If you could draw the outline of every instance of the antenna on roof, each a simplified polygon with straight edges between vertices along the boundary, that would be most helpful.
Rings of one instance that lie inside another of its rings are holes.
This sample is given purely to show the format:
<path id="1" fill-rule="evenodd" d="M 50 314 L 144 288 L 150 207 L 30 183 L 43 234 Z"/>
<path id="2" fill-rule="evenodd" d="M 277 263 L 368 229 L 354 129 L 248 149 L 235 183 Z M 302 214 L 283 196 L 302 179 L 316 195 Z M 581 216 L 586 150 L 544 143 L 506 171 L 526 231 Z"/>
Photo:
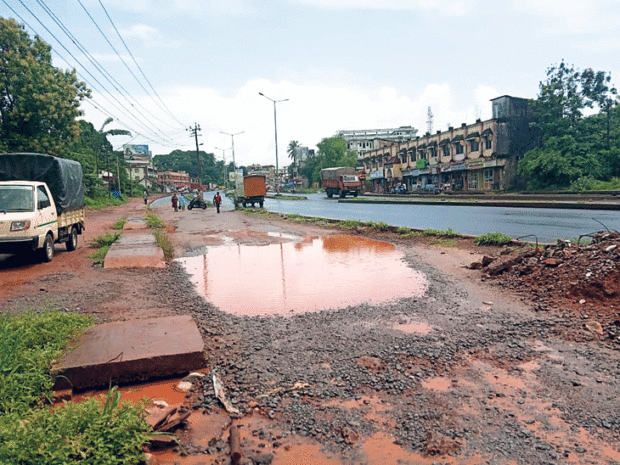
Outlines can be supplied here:
<path id="1" fill-rule="evenodd" d="M 432 133 L 433 127 L 433 118 L 434 116 L 431 110 L 431 108 L 429 105 L 427 114 L 428 118 L 427 122 L 428 132 L 429 134 Z"/>

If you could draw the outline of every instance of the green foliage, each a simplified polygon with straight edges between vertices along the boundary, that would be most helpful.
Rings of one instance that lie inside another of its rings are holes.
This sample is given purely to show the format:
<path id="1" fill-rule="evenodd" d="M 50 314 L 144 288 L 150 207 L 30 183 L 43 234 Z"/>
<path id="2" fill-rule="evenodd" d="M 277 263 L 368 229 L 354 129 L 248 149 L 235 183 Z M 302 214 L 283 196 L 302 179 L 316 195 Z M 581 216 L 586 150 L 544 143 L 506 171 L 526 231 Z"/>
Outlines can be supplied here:
<path id="1" fill-rule="evenodd" d="M 123 196 L 121 199 L 107 195 L 107 191 L 105 191 L 104 195 L 91 198 L 92 197 L 85 197 L 85 205 L 90 208 L 94 210 L 99 210 L 106 207 L 111 206 L 119 206 L 127 203 L 127 198 Z"/>
<path id="2" fill-rule="evenodd" d="M 80 101 L 90 96 L 90 92 L 86 87 L 85 83 L 78 81 L 75 70 L 63 71 L 52 66 L 51 47 L 38 37 L 31 39 L 24 28 L 13 19 L 0 18 L 0 152 L 38 152 L 64 156 L 68 145 L 78 139 L 80 128 L 76 120 L 80 113 Z"/>
<path id="3" fill-rule="evenodd" d="M 306 160 L 304 168 L 300 171 L 312 182 L 320 182 L 320 170 L 326 168 L 342 166 L 346 166 L 355 167 L 357 163 L 357 157 L 356 152 L 347 150 L 347 142 L 342 138 L 332 137 L 323 139 L 317 144 L 318 150 L 318 154 L 312 159 Z"/>
<path id="4" fill-rule="evenodd" d="M 390 227 L 389 225 L 383 222 L 367 222 L 368 226 L 379 231 L 388 231 Z"/>
<path id="5" fill-rule="evenodd" d="M 91 239 L 90 243 L 91 247 L 98 247 L 111 246 L 114 242 L 120 238 L 121 234 L 119 233 L 105 233 L 107 234 L 102 234 Z"/>
<path id="6" fill-rule="evenodd" d="M 89 257 L 90 258 L 96 261 L 99 261 L 104 259 L 108 252 L 110 248 L 110 246 L 108 245 L 104 245 L 96 250 L 96 251 L 90 254 Z"/>
<path id="7" fill-rule="evenodd" d="M 607 73 L 590 69 L 581 71 L 563 61 L 558 65 L 553 65 L 547 71 L 547 80 L 540 83 L 540 92 L 536 100 L 530 102 L 536 118 L 536 124 L 540 137 L 540 146 L 528 152 L 519 163 L 518 171 L 526 180 L 529 187 L 537 189 L 548 188 L 565 188 L 576 182 L 581 178 L 591 178 L 604 181 L 620 176 L 620 109 L 616 97 L 617 91 L 611 83 L 611 76 Z M 575 184 L 578 189 L 587 188 L 591 182 L 584 180 Z M 599 111 L 591 116 L 584 117 L 585 109 L 595 109 Z"/>
<path id="8" fill-rule="evenodd" d="M 0 415 L 15 412 L 21 414 L 26 411 L 33 405 L 38 405 L 43 397 L 50 398 L 53 381 L 49 374 L 49 368 L 61 353 L 71 339 L 92 323 L 92 318 L 83 315 L 54 312 L 48 312 L 36 315 L 32 313 L 17 317 L 5 315 L 0 317 Z M 0 437 L 5 438 L 4 434 L 0 433 Z M 0 459 L 0 463 L 11 463 L 5 462 Z"/>
<path id="9" fill-rule="evenodd" d="M 487 233 L 477 237 L 474 241 L 476 245 L 482 246 L 483 245 L 494 245 L 498 246 L 511 243 L 512 239 L 511 237 L 502 233 L 496 232 L 490 232 L 492 233 Z"/>
<path id="10" fill-rule="evenodd" d="M 113 465 L 136 465 L 143 462 L 144 458 L 142 447 L 149 439 L 149 427 L 144 420 L 144 405 L 120 402 L 120 394 L 114 386 L 108 393 L 104 406 L 99 398 L 92 398 L 80 403 L 66 403 L 52 411 L 48 408 L 32 410 L 21 416 L 13 414 L 0 417 L 0 434 L 3 439 L 3 445 L 0 449 L 0 463 L 19 465 L 41 464 L 52 465 L 61 465 L 75 463 L 94 465 L 102 464 Z"/>
<path id="11" fill-rule="evenodd" d="M 144 216 L 146 221 L 147 226 L 150 228 L 165 228 L 166 226 L 165 222 L 157 215 L 153 212 L 151 211 L 147 211 Z"/>
<path id="12" fill-rule="evenodd" d="M 620 178 L 616 177 L 607 182 L 598 180 L 591 176 L 587 176 L 579 178 L 570 185 L 570 190 L 577 191 L 597 191 L 614 190 L 612 191 L 620 190 Z"/>
<path id="13" fill-rule="evenodd" d="M 422 231 L 421 234 L 427 236 L 435 236 L 449 238 L 457 237 L 459 235 L 450 228 L 446 229 L 448 230 L 441 230 L 427 229 Z"/>
<path id="14" fill-rule="evenodd" d="M 121 230 L 125 227 L 124 226 L 128 220 L 126 217 L 122 217 L 118 219 L 113 226 L 112 229 L 117 230 Z"/>
<path id="15" fill-rule="evenodd" d="M 446 240 L 438 238 L 434 240 L 430 243 L 433 245 L 437 245 L 445 247 L 455 247 L 458 245 L 458 241 L 456 239 Z"/>
<path id="16" fill-rule="evenodd" d="M 191 178 L 198 178 L 198 171 L 197 156 L 195 151 L 189 151 L 175 150 L 167 155 L 158 155 L 154 157 L 153 162 L 156 168 L 161 171 L 180 171 L 187 172 Z M 202 183 L 215 183 L 223 186 L 225 180 L 224 177 L 226 168 L 230 172 L 234 169 L 231 160 L 225 168 L 224 161 L 216 161 L 214 153 L 207 153 L 203 151 L 199 151 L 200 167 L 202 175 Z"/>
<path id="17" fill-rule="evenodd" d="M 174 249 L 171 241 L 169 236 L 164 232 L 159 229 L 154 232 L 155 239 L 158 245 L 162 250 L 164 254 L 164 258 L 168 261 L 174 259 Z"/>

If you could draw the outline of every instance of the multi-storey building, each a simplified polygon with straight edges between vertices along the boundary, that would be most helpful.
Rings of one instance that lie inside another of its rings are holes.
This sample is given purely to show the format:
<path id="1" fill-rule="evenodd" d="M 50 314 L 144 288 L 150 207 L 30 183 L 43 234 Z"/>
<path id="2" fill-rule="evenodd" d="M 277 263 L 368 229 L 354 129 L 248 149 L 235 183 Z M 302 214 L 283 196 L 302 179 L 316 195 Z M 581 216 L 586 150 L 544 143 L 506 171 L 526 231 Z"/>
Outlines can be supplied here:
<path id="1" fill-rule="evenodd" d="M 352 130 L 342 130 L 337 132 L 334 137 L 339 137 L 344 139 L 347 143 L 348 150 L 356 151 L 359 155 L 391 145 L 396 142 L 403 142 L 415 139 L 418 130 L 410 126 L 403 126 L 398 128 L 384 129 Z"/>
<path id="2" fill-rule="evenodd" d="M 173 188 L 178 189 L 186 187 L 190 189 L 191 183 L 191 179 L 189 174 L 185 172 L 164 171 L 157 174 L 158 184 L 166 188 Z"/>
<path id="3" fill-rule="evenodd" d="M 464 123 L 458 128 L 451 127 L 446 131 L 438 131 L 413 140 L 366 152 L 360 158 L 359 166 L 363 165 L 363 175 L 372 181 L 373 190 L 377 192 L 386 191 L 399 182 L 404 183 L 409 191 L 430 184 L 440 184 L 446 188 L 454 190 L 502 190 L 512 187 L 516 180 L 517 163 L 526 152 L 537 146 L 538 140 L 535 130 L 529 124 L 534 120 L 526 99 L 506 96 L 492 99 L 492 118 L 484 121 L 478 120 L 473 124 L 468 125 Z"/>

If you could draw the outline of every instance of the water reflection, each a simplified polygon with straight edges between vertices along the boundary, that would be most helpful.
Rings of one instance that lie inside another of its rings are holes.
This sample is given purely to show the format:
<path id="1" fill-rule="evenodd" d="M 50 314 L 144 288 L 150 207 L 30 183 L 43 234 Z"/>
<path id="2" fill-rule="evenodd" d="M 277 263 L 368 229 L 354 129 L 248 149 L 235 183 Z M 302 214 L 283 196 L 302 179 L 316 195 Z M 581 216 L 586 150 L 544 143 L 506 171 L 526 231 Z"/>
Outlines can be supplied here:
<path id="1" fill-rule="evenodd" d="M 307 237 L 297 242 L 256 246 L 243 245 L 210 247 L 205 255 L 177 259 L 184 265 L 199 293 L 222 310 L 234 314 L 251 316 L 295 313 L 345 307 L 366 302 L 375 304 L 406 297 L 424 295 L 428 282 L 423 274 L 408 267 L 402 259 L 403 255 L 393 244 L 354 236 L 337 235 L 335 236 Z"/>

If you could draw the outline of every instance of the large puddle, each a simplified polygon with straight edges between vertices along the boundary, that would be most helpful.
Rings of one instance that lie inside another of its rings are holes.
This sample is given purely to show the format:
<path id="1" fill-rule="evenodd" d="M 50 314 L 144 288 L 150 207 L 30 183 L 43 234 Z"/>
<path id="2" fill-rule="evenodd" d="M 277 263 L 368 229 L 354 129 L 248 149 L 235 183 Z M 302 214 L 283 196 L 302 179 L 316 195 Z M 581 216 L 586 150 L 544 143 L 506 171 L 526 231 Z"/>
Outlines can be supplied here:
<path id="1" fill-rule="evenodd" d="M 270 315 L 283 315 L 343 307 L 365 303 L 377 304 L 406 297 L 422 296 L 427 288 L 427 279 L 421 272 L 411 269 L 403 260 L 403 255 L 393 244 L 350 235 L 333 235 L 335 236 L 307 237 L 301 241 L 257 246 L 243 245 L 209 247 L 204 255 L 177 259 L 189 273 L 198 292 L 223 311 L 239 315 L 257 316 Z"/>

